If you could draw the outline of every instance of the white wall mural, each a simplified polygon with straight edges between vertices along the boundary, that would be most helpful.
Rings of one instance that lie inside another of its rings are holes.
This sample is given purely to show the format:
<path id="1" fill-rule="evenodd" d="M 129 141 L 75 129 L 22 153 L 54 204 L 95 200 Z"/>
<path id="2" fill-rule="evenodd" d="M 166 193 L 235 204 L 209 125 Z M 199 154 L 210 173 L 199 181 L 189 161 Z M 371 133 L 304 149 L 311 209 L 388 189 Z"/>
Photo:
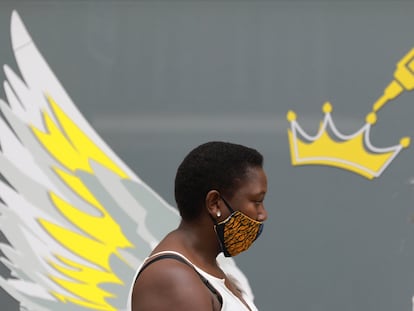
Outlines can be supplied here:
<path id="1" fill-rule="evenodd" d="M 130 170 L 99 136 L 80 113 L 36 47 L 17 13 L 13 12 L 11 20 L 11 34 L 12 46 L 21 77 L 5 65 L 6 80 L 4 86 L 7 101 L 0 101 L 0 106 L 6 120 L 0 119 L 0 172 L 6 181 L 0 180 L 0 229 L 10 244 L 1 243 L 0 248 L 4 255 L 0 260 L 11 270 L 11 278 L 0 277 L 0 286 L 20 303 L 22 310 L 126 310 L 129 291 L 137 268 L 164 234 L 176 226 L 179 220 L 177 212 Z M 244 287 L 251 293 L 247 280 L 233 260 L 222 257 L 221 263 L 227 272 L 236 276 Z"/>
<path id="2" fill-rule="evenodd" d="M 238 266 L 247 274 L 260 310 L 366 310 L 387 311 L 413 310 L 414 276 L 412 265 L 414 256 L 413 195 L 413 127 L 412 123 L 414 78 L 412 18 L 414 3 L 403 1 L 392 5 L 383 1 L 309 1 L 302 3 L 279 1 L 35 1 L 0 1 L 0 40 L 0 63 L 5 64 L 0 79 L 4 84 L 0 102 L 0 214 L 0 294 L 1 310 L 128 310 L 127 297 L 136 269 L 157 241 L 180 221 L 173 204 L 172 182 L 176 168 L 185 151 L 204 140 L 221 139 L 253 145 L 264 154 L 270 188 L 265 204 L 270 216 L 263 237 L 252 251 L 224 264 L 249 286 Z"/>

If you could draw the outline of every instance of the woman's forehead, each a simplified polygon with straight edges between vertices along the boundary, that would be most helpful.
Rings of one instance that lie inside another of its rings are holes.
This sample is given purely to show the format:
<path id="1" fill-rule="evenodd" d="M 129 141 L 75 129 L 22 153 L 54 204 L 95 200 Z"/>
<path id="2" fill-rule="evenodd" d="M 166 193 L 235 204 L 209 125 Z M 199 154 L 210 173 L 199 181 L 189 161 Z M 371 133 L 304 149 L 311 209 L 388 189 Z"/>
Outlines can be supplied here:
<path id="1" fill-rule="evenodd" d="M 259 167 L 251 167 L 246 170 L 244 177 L 240 181 L 236 189 L 236 191 L 245 189 L 246 190 L 255 191 L 259 193 L 268 191 L 267 190 L 267 177 L 265 172 L 263 168 Z"/>

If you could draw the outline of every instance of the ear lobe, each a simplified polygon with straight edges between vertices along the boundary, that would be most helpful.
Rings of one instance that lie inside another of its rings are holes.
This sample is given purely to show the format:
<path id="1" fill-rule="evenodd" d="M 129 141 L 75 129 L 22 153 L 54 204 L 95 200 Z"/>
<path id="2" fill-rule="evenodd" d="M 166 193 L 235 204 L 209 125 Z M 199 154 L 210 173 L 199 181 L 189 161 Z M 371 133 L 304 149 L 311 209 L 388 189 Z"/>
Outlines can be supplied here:
<path id="1" fill-rule="evenodd" d="M 220 212 L 219 202 L 220 200 L 220 193 L 216 190 L 210 190 L 207 194 L 205 200 L 205 205 L 208 212 L 213 218 L 216 218 L 217 217 L 217 213 Z"/>

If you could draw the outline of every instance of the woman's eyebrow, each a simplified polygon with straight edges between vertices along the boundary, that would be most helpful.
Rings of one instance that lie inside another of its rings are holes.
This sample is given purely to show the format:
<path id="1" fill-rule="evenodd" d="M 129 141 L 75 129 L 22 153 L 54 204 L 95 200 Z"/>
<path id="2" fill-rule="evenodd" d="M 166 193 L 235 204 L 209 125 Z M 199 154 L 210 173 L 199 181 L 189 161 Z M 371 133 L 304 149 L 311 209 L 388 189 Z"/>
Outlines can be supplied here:
<path id="1" fill-rule="evenodd" d="M 263 195 L 263 197 L 266 193 L 266 191 L 261 191 L 253 194 L 256 195 Z"/>

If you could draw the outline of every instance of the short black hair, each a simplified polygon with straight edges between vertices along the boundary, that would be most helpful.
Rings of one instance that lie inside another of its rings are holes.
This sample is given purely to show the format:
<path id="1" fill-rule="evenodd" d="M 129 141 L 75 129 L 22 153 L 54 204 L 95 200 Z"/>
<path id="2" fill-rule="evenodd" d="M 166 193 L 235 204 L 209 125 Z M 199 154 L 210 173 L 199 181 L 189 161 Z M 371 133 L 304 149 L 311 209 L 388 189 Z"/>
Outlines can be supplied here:
<path id="1" fill-rule="evenodd" d="M 191 151 L 184 159 L 178 168 L 175 179 L 175 198 L 181 217 L 185 220 L 192 220 L 198 217 L 201 213 L 207 193 L 212 190 L 216 190 L 228 197 L 232 197 L 237 187 L 238 183 L 245 175 L 249 168 L 263 166 L 263 157 L 257 150 L 241 145 L 227 142 L 213 141 L 202 144 Z"/>

